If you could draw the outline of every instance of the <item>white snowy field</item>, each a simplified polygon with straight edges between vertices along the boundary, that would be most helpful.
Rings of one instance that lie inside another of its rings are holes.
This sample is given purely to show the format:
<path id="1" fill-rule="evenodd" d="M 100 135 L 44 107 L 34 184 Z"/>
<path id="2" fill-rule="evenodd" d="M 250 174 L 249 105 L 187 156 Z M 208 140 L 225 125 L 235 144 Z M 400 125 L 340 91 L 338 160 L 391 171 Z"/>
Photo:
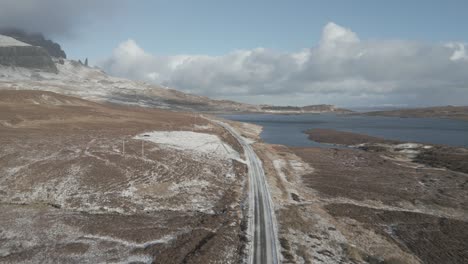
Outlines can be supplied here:
<path id="1" fill-rule="evenodd" d="M 228 160 L 227 159 L 241 160 L 238 152 L 234 150 L 231 146 L 223 142 L 218 136 L 210 134 L 187 131 L 152 131 L 154 132 L 143 133 L 138 135 L 133 139 L 138 139 L 150 141 L 158 144 L 162 144 L 167 147 L 180 150 L 193 152 L 200 154 L 204 154 L 213 158 Z"/>

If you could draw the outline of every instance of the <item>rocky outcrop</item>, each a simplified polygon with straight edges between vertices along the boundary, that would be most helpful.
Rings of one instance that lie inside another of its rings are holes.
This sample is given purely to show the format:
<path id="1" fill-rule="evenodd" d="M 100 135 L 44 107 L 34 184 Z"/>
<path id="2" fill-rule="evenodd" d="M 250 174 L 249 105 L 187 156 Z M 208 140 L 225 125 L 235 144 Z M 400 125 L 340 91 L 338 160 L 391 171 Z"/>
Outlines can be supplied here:
<path id="1" fill-rule="evenodd" d="M 52 59 L 45 49 L 41 47 L 31 46 L 2 46 L 0 49 L 0 65 L 16 67 L 20 67 L 34 69 L 39 69 L 43 71 L 50 72 L 57 72 L 56 66 Z"/>
<path id="2" fill-rule="evenodd" d="M 66 58 L 66 53 L 64 52 L 59 44 L 45 38 L 42 34 L 38 33 L 27 33 L 21 30 L 17 29 L 13 29 L 11 28 L 7 29 L 3 28 L 5 29 L 0 29 L 0 34 L 11 37 L 18 40 L 33 46 L 38 46 L 44 48 L 49 54 L 51 56 L 59 58 Z"/>

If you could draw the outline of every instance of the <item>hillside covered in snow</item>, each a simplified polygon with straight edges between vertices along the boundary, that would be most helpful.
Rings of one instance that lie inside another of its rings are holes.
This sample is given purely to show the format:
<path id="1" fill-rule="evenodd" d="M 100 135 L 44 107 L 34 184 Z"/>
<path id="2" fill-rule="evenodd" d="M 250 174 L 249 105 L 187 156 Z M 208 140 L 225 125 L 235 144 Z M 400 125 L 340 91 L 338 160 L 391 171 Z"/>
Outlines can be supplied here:
<path id="1" fill-rule="evenodd" d="M 109 76 L 103 71 L 97 68 L 88 67 L 77 61 L 51 57 L 43 48 L 29 45 L 7 36 L 0 35 L 0 89 L 31 90 L 42 90 L 55 92 L 66 95 L 70 95 L 101 102 L 109 102 L 129 105 L 187 111 L 225 112 L 238 111 L 257 111 L 259 107 L 225 100 L 213 100 L 207 97 L 192 95 L 156 85 Z"/>
<path id="2" fill-rule="evenodd" d="M 41 90 L 55 92 L 60 94 L 80 97 L 84 99 L 100 102 L 107 102 L 128 105 L 184 111 L 195 111 L 221 113 L 238 112 L 253 112 L 281 114 L 286 113 L 300 113 L 349 112 L 345 109 L 339 109 L 332 106 L 323 107 L 323 105 L 303 107 L 282 107 L 266 105 L 253 105 L 227 100 L 217 100 L 202 96 L 194 95 L 182 92 L 159 85 L 136 81 L 110 76 L 100 69 L 95 67 L 89 67 L 81 62 L 50 55 L 44 47 L 31 45 L 8 36 L 0 35 L 0 90 Z"/>

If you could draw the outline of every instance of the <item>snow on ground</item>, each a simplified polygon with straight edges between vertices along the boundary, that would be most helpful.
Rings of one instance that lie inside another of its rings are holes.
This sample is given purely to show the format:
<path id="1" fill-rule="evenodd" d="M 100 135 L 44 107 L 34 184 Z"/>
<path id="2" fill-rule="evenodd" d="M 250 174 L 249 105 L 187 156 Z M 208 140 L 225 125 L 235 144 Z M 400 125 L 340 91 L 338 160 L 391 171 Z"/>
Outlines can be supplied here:
<path id="1" fill-rule="evenodd" d="M 199 125 L 195 124 L 194 127 L 194 129 L 199 130 L 209 130 L 213 128 L 214 127 L 210 124 L 204 125 Z"/>
<path id="2" fill-rule="evenodd" d="M 277 173 L 283 181 L 287 181 L 286 175 L 285 175 L 282 168 L 286 166 L 286 162 L 284 160 L 280 159 L 275 159 L 277 160 L 273 160 L 273 164 L 275 169 Z"/>
<path id="3" fill-rule="evenodd" d="M 19 41 L 11 37 L 3 35 L 0 35 L 0 47 L 18 46 L 30 46 L 29 44 Z"/>
<path id="4" fill-rule="evenodd" d="M 42 72 L 25 68 L 4 66 L 0 65 L 0 83 L 3 89 L 40 90 L 44 90 L 69 95 L 81 97 L 85 99 L 99 101 L 104 99 L 112 102 L 113 94 L 130 94 L 135 96 L 153 88 L 158 86 L 152 86 L 148 84 L 109 76 L 100 69 L 90 67 L 86 67 L 74 61 L 68 60 L 63 60 L 63 64 L 56 62 L 58 73 Z"/>
<path id="5" fill-rule="evenodd" d="M 103 101 L 145 107 L 155 107 L 165 109 L 177 108 L 178 107 L 186 108 L 183 102 L 187 101 L 203 102 L 209 99 L 203 97 L 182 93 L 153 84 L 120 78 L 107 75 L 105 72 L 98 68 L 85 66 L 77 61 L 53 58 L 58 71 L 57 73 L 48 72 L 44 72 L 33 69 L 0 65 L 0 89 L 17 90 L 40 90 L 53 92 L 66 95 L 80 97 L 83 99 L 100 102 Z M 181 100 L 180 105 L 166 100 Z"/>
<path id="6" fill-rule="evenodd" d="M 187 151 L 189 151 L 200 154 L 204 154 L 214 158 L 227 160 L 230 159 L 240 160 L 240 156 L 238 152 L 234 150 L 231 146 L 223 142 L 218 136 L 210 134 L 187 131 L 155 131 L 137 135 L 133 138 L 136 139 L 145 140 L 164 145 L 170 148 Z"/>
<path id="7" fill-rule="evenodd" d="M 414 149 L 422 147 L 422 145 L 421 144 L 413 143 L 405 143 L 401 144 L 395 145 L 396 148 L 405 149 Z"/>
<path id="8" fill-rule="evenodd" d="M 39 213 L 28 206 L 16 208 L 8 207 L 1 207 L 5 210 L 5 219 L 13 219 L 3 226 L 0 231 L 5 241 L 0 246 L 0 258 L 24 251 L 30 250 L 32 254 L 36 254 L 35 261 L 29 260 L 24 260 L 20 263 L 37 263 L 42 261 L 42 263 L 152 263 L 153 258 L 150 254 L 134 251 L 146 248 L 153 245 L 169 243 L 177 238 L 178 234 L 184 234 L 185 230 L 162 234 L 158 239 L 141 239 L 141 241 L 127 238 L 124 236 L 100 234 L 94 230 L 91 232 L 73 225 L 68 219 L 73 219 L 76 221 L 84 220 L 70 212 L 63 212 L 63 216 L 56 211 L 44 208 Z M 85 251 L 74 253 L 72 252 L 68 253 L 64 250 L 67 246 L 73 249 L 73 245 L 85 247 Z M 57 246 L 44 249 L 38 251 L 36 250 L 45 244 Z M 109 262 L 109 252 L 112 252 L 113 261 Z M 58 256 L 58 259 L 49 262 L 44 261 Z M 48 230 L 48 233 L 39 228 L 38 225 Z M 51 248 L 58 249 L 56 252 Z M 38 219 L 41 219 L 40 224 Z"/>

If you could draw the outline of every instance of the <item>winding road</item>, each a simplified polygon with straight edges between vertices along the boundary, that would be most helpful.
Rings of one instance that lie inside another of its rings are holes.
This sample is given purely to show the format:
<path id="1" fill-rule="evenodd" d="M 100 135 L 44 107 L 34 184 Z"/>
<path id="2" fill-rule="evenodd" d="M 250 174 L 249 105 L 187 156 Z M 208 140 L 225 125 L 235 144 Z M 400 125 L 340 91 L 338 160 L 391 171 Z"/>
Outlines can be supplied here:
<path id="1" fill-rule="evenodd" d="M 263 264 L 275 264 L 279 263 L 278 239 L 276 225 L 276 220 L 274 212 L 273 203 L 268 189 L 262 164 L 252 147 L 236 130 L 229 125 L 220 121 L 212 120 L 231 133 L 242 146 L 244 150 L 249 171 L 249 209 L 250 215 L 248 232 L 253 238 L 251 245 L 248 263 Z"/>

